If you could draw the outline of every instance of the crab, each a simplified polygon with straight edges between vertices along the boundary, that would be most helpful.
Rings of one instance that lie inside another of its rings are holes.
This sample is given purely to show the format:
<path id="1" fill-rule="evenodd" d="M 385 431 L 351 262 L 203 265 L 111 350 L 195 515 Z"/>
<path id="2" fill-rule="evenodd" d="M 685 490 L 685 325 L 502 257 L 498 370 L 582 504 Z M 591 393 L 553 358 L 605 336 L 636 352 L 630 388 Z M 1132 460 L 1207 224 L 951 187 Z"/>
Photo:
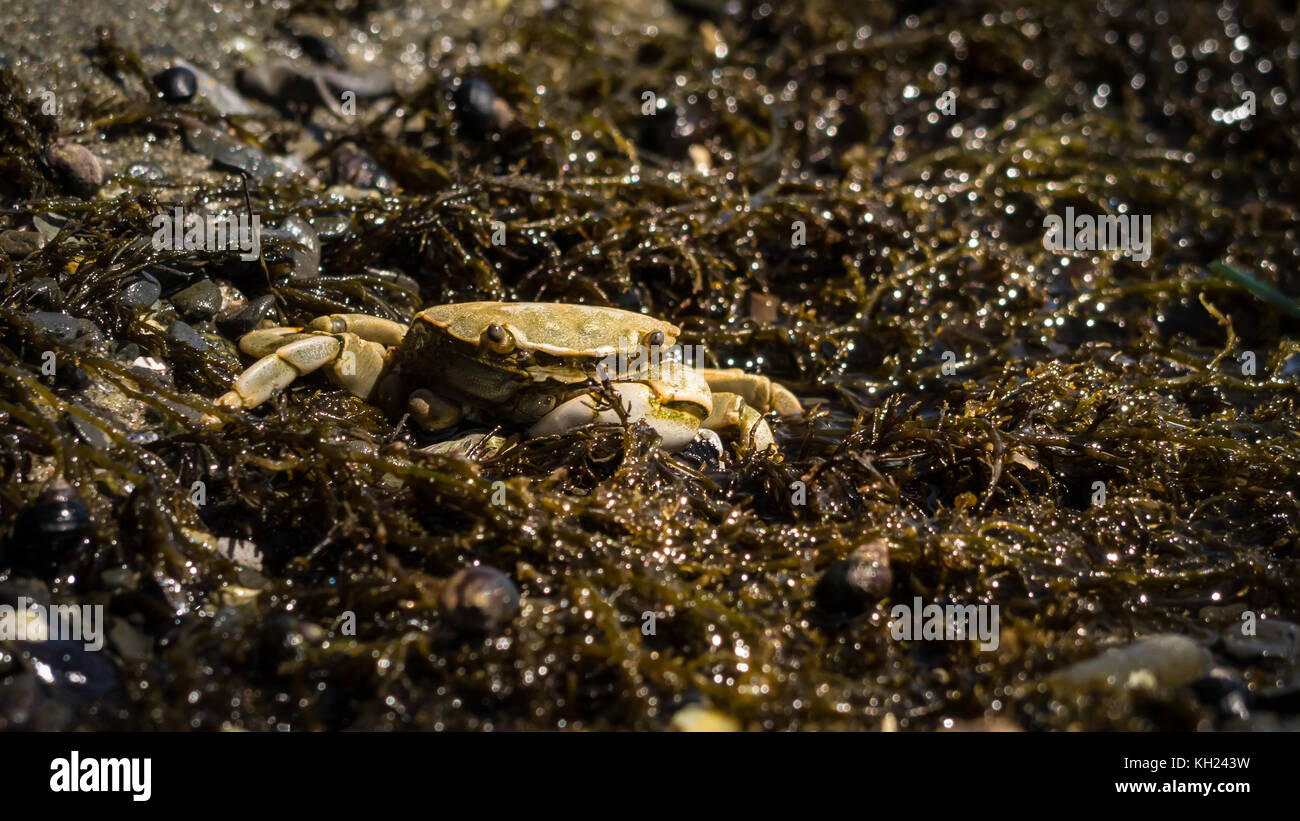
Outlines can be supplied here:
<path id="1" fill-rule="evenodd" d="M 330 314 L 313 319 L 306 327 L 273 327 L 251 331 L 238 341 L 245 354 L 261 357 L 237 378 L 218 404 L 231 409 L 250 409 L 270 399 L 300 376 L 322 368 L 344 389 L 394 415 L 405 413 L 420 426 L 433 432 L 450 428 L 467 418 L 504 420 L 527 425 L 530 436 L 556 435 L 590 423 L 618 423 L 621 415 L 611 404 L 606 388 L 612 390 L 628 421 L 643 420 L 657 431 L 665 448 L 681 450 L 704 429 L 733 435 L 745 451 L 768 449 L 775 441 L 763 414 L 798 415 L 804 410 L 793 392 L 768 378 L 734 369 L 694 367 L 685 363 L 675 342 L 681 330 L 669 322 L 621 309 L 553 303 L 472 302 L 434 306 L 417 313 L 410 325 L 363 314 Z"/>

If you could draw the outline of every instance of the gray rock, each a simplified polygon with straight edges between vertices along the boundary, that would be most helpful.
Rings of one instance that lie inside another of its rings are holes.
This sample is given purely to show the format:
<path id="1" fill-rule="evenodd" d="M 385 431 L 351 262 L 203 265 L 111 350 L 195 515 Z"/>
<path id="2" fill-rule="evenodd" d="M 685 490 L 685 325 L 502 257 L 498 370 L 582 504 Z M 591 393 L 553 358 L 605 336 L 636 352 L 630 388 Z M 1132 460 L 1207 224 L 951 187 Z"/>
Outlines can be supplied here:
<path id="1" fill-rule="evenodd" d="M 153 275 L 146 273 L 139 273 L 126 278 L 118 297 L 119 304 L 130 309 L 139 309 L 148 307 L 158 300 L 161 295 L 161 284 Z"/>
<path id="2" fill-rule="evenodd" d="M 173 295 L 170 300 L 187 320 L 199 320 L 211 318 L 220 310 L 222 303 L 222 296 L 221 289 L 211 280 L 203 279 Z"/>
<path id="3" fill-rule="evenodd" d="M 229 319 L 219 320 L 217 324 L 223 334 L 232 339 L 236 339 L 253 330 L 270 314 L 274 305 L 274 296 L 269 293 L 249 302 L 245 307 Z"/>
<path id="4" fill-rule="evenodd" d="M 255 147 L 241 143 L 232 135 L 190 117 L 180 117 L 183 124 L 182 135 L 188 149 L 211 160 L 218 167 L 244 173 L 259 181 L 269 178 L 275 171 L 275 165 L 266 154 Z"/>
<path id="5" fill-rule="evenodd" d="M 67 216 L 51 212 L 47 212 L 33 216 L 33 224 L 35 228 L 46 241 L 52 240 L 62 229 L 68 220 Z"/>
<path id="6" fill-rule="evenodd" d="M 45 308 L 52 308 L 63 300 L 65 295 L 58 286 L 57 281 L 49 277 L 41 277 L 32 280 L 21 286 L 25 300 L 28 304 Z"/>
<path id="7" fill-rule="evenodd" d="M 15 259 L 22 259 L 39 250 L 44 245 L 45 240 L 38 231 L 6 230 L 0 233 L 0 251 Z"/>
<path id="8" fill-rule="evenodd" d="M 1300 625 L 1277 619 L 1260 619 L 1253 624 L 1254 635 L 1243 635 L 1245 624 L 1228 627 L 1222 635 L 1224 651 L 1230 656 L 1240 661 L 1251 661 L 1262 658 L 1288 660 L 1295 659 L 1300 652 Z"/>
<path id="9" fill-rule="evenodd" d="M 77 320 L 63 313 L 51 312 L 31 312 L 26 317 L 38 333 L 62 342 L 71 342 L 76 338 L 79 330 Z"/>
<path id="10" fill-rule="evenodd" d="M 315 229 L 306 221 L 297 217 L 290 217 L 278 228 L 262 230 L 263 248 L 269 262 L 277 274 L 288 274 L 291 280 L 302 281 L 317 278 L 320 273 L 320 241 Z"/>
<path id="11" fill-rule="evenodd" d="M 1112 648 L 1094 658 L 1074 664 L 1049 676 L 1048 683 L 1055 688 L 1069 691 L 1111 687 L 1135 689 L 1175 688 L 1191 683 L 1202 676 L 1210 668 L 1210 654 L 1191 638 L 1178 634 L 1160 634 L 1117 648 Z"/>
<path id="12" fill-rule="evenodd" d="M 92 344 L 98 344 L 102 342 L 104 338 L 103 332 L 95 323 L 90 320 L 82 318 L 76 319 L 77 331 L 77 339 Z"/>
<path id="13" fill-rule="evenodd" d="M 887 595 L 892 584 L 892 573 L 889 564 L 887 539 L 878 538 L 867 542 L 856 549 L 846 559 L 833 563 L 819 580 L 813 593 L 818 605 L 829 612 L 851 614 L 859 612 L 871 601 Z"/>
<path id="14" fill-rule="evenodd" d="M 146 182 L 157 183 L 165 181 L 167 176 L 165 171 L 158 163 L 148 162 L 136 162 L 129 165 L 125 172 L 128 177 Z"/>
<path id="15" fill-rule="evenodd" d="M 197 351 L 203 352 L 209 350 L 210 344 L 194 328 L 184 322 L 176 321 L 169 326 L 167 332 L 168 339 L 187 346 Z"/>

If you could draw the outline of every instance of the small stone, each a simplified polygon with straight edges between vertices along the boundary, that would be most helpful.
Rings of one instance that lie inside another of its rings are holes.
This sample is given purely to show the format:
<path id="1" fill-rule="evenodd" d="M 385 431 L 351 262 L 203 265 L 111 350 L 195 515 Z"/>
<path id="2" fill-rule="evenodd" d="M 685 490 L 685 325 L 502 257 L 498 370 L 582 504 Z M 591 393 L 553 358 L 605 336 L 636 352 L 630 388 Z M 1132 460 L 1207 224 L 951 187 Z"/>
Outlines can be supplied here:
<path id="1" fill-rule="evenodd" d="M 50 212 L 47 212 L 33 216 L 33 226 L 47 242 L 53 239 L 60 233 L 68 220 L 66 216 Z"/>
<path id="2" fill-rule="evenodd" d="M 120 657 L 125 661 L 137 663 L 148 661 L 152 651 L 153 639 L 136 629 L 128 622 L 121 618 L 114 617 L 108 633 L 109 642 Z"/>
<path id="3" fill-rule="evenodd" d="M 70 364 L 66 364 L 57 368 L 55 374 L 55 385 L 76 392 L 84 391 L 91 383 L 89 375 L 82 369 Z"/>
<path id="4" fill-rule="evenodd" d="M 83 318 L 77 318 L 75 321 L 77 328 L 76 338 L 80 341 L 97 346 L 104 338 L 102 330 L 93 321 Z"/>
<path id="5" fill-rule="evenodd" d="M 310 33 L 300 33 L 295 35 L 295 39 L 305 55 L 313 60 L 339 68 L 347 68 L 347 63 L 340 52 L 326 38 Z"/>
<path id="6" fill-rule="evenodd" d="M 461 632 L 470 633 L 496 632 L 510 622 L 519 611 L 519 593 L 514 583 L 499 570 L 481 565 L 462 568 L 445 582 L 441 595 L 442 614 L 446 620 Z"/>
<path id="7" fill-rule="evenodd" d="M 368 154 L 351 144 L 345 143 L 338 148 L 331 157 L 331 180 L 334 184 L 354 187 L 362 189 L 373 188 L 384 191 L 392 191 L 397 187 Z"/>
<path id="8" fill-rule="evenodd" d="M 55 479 L 20 516 L 15 525 L 14 538 L 6 544 L 0 565 L 5 565 L 20 573 L 39 576 L 55 572 L 62 560 L 82 553 L 93 537 L 90 512 L 75 490 L 65 480 Z"/>
<path id="9" fill-rule="evenodd" d="M 237 339 L 258 327 L 261 322 L 268 317 L 274 306 L 275 299 L 273 295 L 267 294 L 251 301 L 233 316 L 227 319 L 219 319 L 217 325 L 224 335 L 232 339 Z"/>
<path id="10" fill-rule="evenodd" d="M 39 232 L 34 231 L 6 230 L 0 233 L 0 251 L 15 259 L 22 259 L 36 252 L 44 245 L 45 241 Z"/>
<path id="11" fill-rule="evenodd" d="M 71 342 L 76 338 L 79 329 L 76 319 L 65 314 L 54 312 L 35 312 L 27 314 L 27 319 L 38 333 L 62 342 Z"/>
<path id="12" fill-rule="evenodd" d="M 1252 661 L 1258 658 L 1288 660 L 1294 659 L 1300 651 L 1300 625 L 1277 619 L 1258 619 L 1253 626 L 1253 635 L 1243 635 L 1244 623 L 1231 626 L 1222 633 L 1224 651 L 1230 656 L 1240 661 Z"/>
<path id="13" fill-rule="evenodd" d="M 106 170 L 103 161 L 83 146 L 61 140 L 53 143 L 45 149 L 45 158 L 50 167 L 62 178 L 73 191 L 84 197 L 90 197 L 101 187 L 106 177 Z"/>
<path id="14" fill-rule="evenodd" d="M 477 136 L 483 136 L 496 132 L 504 131 L 515 119 L 514 112 L 506 101 L 502 100 L 487 81 L 477 76 L 464 77 L 453 94 L 459 119 L 468 133 Z"/>
<path id="15" fill-rule="evenodd" d="M 835 562 L 823 573 L 814 590 L 814 598 L 821 608 L 830 612 L 851 615 L 862 612 L 872 601 L 886 596 L 892 585 L 892 572 L 889 565 L 888 552 L 888 541 L 878 537 L 855 549 L 846 559 Z"/>
<path id="16" fill-rule="evenodd" d="M 155 85 L 159 90 L 164 100 L 174 103 L 188 102 L 193 99 L 197 89 L 197 79 L 195 73 L 188 68 L 181 66 L 173 66 L 157 74 L 152 78 Z"/>
<path id="17" fill-rule="evenodd" d="M 151 162 L 136 162 L 128 166 L 125 173 L 129 178 L 151 183 L 160 183 L 165 181 L 167 177 L 165 170 L 159 164 Z"/>
<path id="18" fill-rule="evenodd" d="M 259 149 L 242 143 L 229 133 L 182 114 L 180 119 L 183 126 L 182 135 L 186 148 L 195 153 L 208 158 L 217 166 L 224 169 L 248 174 L 252 178 L 261 182 L 275 173 L 275 166 L 271 159 Z"/>
<path id="19" fill-rule="evenodd" d="M 147 308 L 152 305 L 160 298 L 162 290 L 160 282 L 152 275 L 147 273 L 139 273 L 130 276 L 125 279 L 117 298 L 119 304 L 129 309 L 140 309 Z"/>
<path id="20" fill-rule="evenodd" d="M 170 300 L 186 319 L 193 320 L 207 319 L 217 314 L 222 305 L 222 293 L 220 287 L 208 279 L 203 279 L 171 296 Z"/>
<path id="21" fill-rule="evenodd" d="M 1160 634 L 1117 648 L 1113 648 L 1094 658 L 1074 664 L 1049 676 L 1049 685 L 1075 690 L 1104 687 L 1118 687 L 1130 689 L 1176 688 L 1190 683 L 1203 675 L 1210 665 L 1210 654 L 1192 639 L 1181 634 Z"/>
<path id="22" fill-rule="evenodd" d="M 48 277 L 39 277 L 19 286 L 23 293 L 25 302 L 30 305 L 49 309 L 61 303 L 65 296 L 55 279 Z"/>
<path id="23" fill-rule="evenodd" d="M 201 352 L 209 350 L 210 344 L 194 328 L 183 322 L 177 321 L 172 323 L 167 330 L 168 339 L 187 346 Z"/>
<path id="24" fill-rule="evenodd" d="M 696 705 L 689 705 L 677 711 L 670 720 L 669 728 L 676 732 L 737 732 L 741 729 L 739 723 L 732 717 L 713 709 Z"/>
<path id="25" fill-rule="evenodd" d="M 1215 707 L 1221 717 L 1233 716 L 1244 720 L 1249 718 L 1248 702 L 1250 693 L 1238 671 L 1224 667 L 1215 667 L 1191 684 L 1191 689 L 1203 703 Z"/>
<path id="26" fill-rule="evenodd" d="M 240 290 L 227 280 L 218 279 L 216 281 L 222 296 L 222 305 L 216 317 L 220 320 L 229 319 L 237 314 L 247 306 L 248 300 Z"/>
<path id="27" fill-rule="evenodd" d="M 273 272 L 282 275 L 287 273 L 292 281 L 304 281 L 319 277 L 321 252 L 319 238 L 315 230 L 306 220 L 296 217 L 290 217 L 278 228 L 262 230 L 262 238 L 265 257 Z"/>

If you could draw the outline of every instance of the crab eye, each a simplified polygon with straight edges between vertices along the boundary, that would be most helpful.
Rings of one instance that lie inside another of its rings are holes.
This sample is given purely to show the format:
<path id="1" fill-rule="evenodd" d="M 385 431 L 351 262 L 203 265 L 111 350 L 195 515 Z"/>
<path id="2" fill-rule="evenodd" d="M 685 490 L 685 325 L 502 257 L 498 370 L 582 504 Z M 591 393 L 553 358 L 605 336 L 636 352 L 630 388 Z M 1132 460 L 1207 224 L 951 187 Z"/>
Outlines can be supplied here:
<path id="1" fill-rule="evenodd" d="M 503 326 L 494 323 L 487 326 L 481 337 L 481 342 L 492 351 L 498 354 L 506 354 L 514 350 L 515 344 L 514 338 Z"/>
<path id="2" fill-rule="evenodd" d="M 662 330 L 657 330 L 646 335 L 645 339 L 646 345 L 653 348 L 660 347 L 665 343 L 665 336 Z"/>

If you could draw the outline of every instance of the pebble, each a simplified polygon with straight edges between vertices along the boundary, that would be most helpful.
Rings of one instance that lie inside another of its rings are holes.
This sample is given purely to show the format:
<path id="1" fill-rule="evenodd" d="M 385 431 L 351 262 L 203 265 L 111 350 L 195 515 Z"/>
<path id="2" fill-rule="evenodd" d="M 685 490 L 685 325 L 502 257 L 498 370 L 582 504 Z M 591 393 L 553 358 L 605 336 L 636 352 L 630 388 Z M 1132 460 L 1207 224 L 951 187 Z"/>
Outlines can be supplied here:
<path id="1" fill-rule="evenodd" d="M 82 551 L 89 545 L 93 535 L 89 510 L 76 492 L 65 480 L 55 479 L 19 517 L 15 525 L 14 538 L 5 547 L 2 563 L 21 573 L 39 576 L 55 572 L 64 558 Z"/>
<path id="2" fill-rule="evenodd" d="M 25 316 L 39 334 L 63 342 L 72 342 L 77 336 L 79 327 L 76 319 L 65 314 L 56 312 L 32 312 Z"/>
<path id="3" fill-rule="evenodd" d="M 171 296 L 170 300 L 187 320 L 204 320 L 215 316 L 221 308 L 223 303 L 222 291 L 218 285 L 209 279 L 203 279 Z"/>
<path id="4" fill-rule="evenodd" d="M 256 180 L 261 181 L 271 177 L 275 171 L 275 164 L 265 153 L 253 146 L 241 143 L 234 136 L 191 117 L 182 117 L 182 134 L 187 149 L 207 158 L 220 168 L 245 173 Z"/>
<path id="5" fill-rule="evenodd" d="M 158 163 L 141 161 L 133 163 L 127 167 L 125 174 L 131 178 L 150 183 L 160 183 L 165 181 L 167 177 L 165 170 Z"/>
<path id="6" fill-rule="evenodd" d="M 373 188 L 383 191 L 392 191 L 396 189 L 396 183 L 381 170 L 369 154 L 350 144 L 345 143 L 336 150 L 331 158 L 331 179 L 334 185 L 342 185 L 365 189 Z"/>
<path id="7" fill-rule="evenodd" d="M 78 318 L 74 321 L 77 327 L 77 340 L 88 345 L 97 345 L 103 341 L 104 337 L 102 330 L 93 321 L 83 318 Z"/>
<path id="8" fill-rule="evenodd" d="M 1228 655 L 1238 660 L 1247 662 L 1259 659 L 1270 659 L 1293 660 L 1300 654 L 1300 625 L 1277 619 L 1258 619 L 1254 625 L 1254 635 L 1242 635 L 1245 623 L 1228 627 L 1222 634 L 1223 648 Z"/>
<path id="9" fill-rule="evenodd" d="M 697 705 L 689 705 L 677 711 L 670 720 L 669 729 L 676 732 L 738 732 L 741 728 L 738 722 L 732 717 L 713 709 Z"/>
<path id="10" fill-rule="evenodd" d="M 64 696 L 79 700 L 88 700 L 101 698 L 118 686 L 115 666 L 101 652 L 88 650 L 80 640 L 51 640 L 46 641 L 24 641 L 16 642 L 43 684 Z"/>
<path id="11" fill-rule="evenodd" d="M 176 321 L 171 323 L 167 330 L 168 339 L 187 346 L 199 352 L 204 352 L 210 349 L 210 345 L 192 326 L 180 321 Z"/>
<path id="12" fill-rule="evenodd" d="M 66 216 L 50 212 L 46 212 L 33 216 L 33 226 L 47 242 L 56 237 L 68 221 Z"/>
<path id="13" fill-rule="evenodd" d="M 451 576 L 445 583 L 441 593 L 442 616 L 458 630 L 467 633 L 495 632 L 507 625 L 519 613 L 519 593 L 514 583 L 500 571 L 491 567 L 481 565 L 463 568 Z"/>
<path id="14" fill-rule="evenodd" d="M 1249 690 L 1245 685 L 1239 672 L 1230 668 L 1216 667 L 1191 683 L 1191 689 L 1203 703 L 1214 707 L 1222 718 L 1230 716 L 1245 720 L 1249 718 Z"/>
<path id="15" fill-rule="evenodd" d="M 38 251 L 45 244 L 45 240 L 39 232 L 35 231 L 13 230 L 6 230 L 0 233 L 0 251 L 15 259 L 22 259 Z"/>
<path id="16" fill-rule="evenodd" d="M 175 66 L 189 71 L 195 76 L 196 93 L 199 98 L 223 116 L 237 115 L 246 116 L 254 114 L 254 109 L 239 93 L 218 81 L 211 75 L 197 66 L 183 59 L 177 58 L 173 60 Z"/>
<path id="17" fill-rule="evenodd" d="M 156 277 L 146 272 L 130 275 L 125 279 L 117 297 L 117 301 L 120 305 L 129 309 L 140 309 L 147 308 L 152 305 L 161 297 L 162 287 Z"/>
<path id="18" fill-rule="evenodd" d="M 647 150 L 678 160 L 689 158 L 691 146 L 706 142 L 711 134 L 712 124 L 705 107 L 698 104 L 670 104 L 649 115 L 642 115 L 638 129 L 638 144 Z"/>
<path id="19" fill-rule="evenodd" d="M 155 85 L 159 90 L 164 100 L 174 103 L 182 103 L 192 101 L 197 91 L 197 77 L 194 71 L 184 66 L 177 65 L 166 69 L 155 75 L 152 79 Z"/>
<path id="20" fill-rule="evenodd" d="M 468 132 L 476 136 L 483 136 L 491 133 L 503 131 L 514 121 L 515 115 L 508 103 L 501 99 L 487 81 L 477 76 L 469 76 L 462 79 L 453 94 L 459 119 Z"/>
<path id="21" fill-rule="evenodd" d="M 55 279 L 47 277 L 38 277 L 20 286 L 26 303 L 46 309 L 52 308 L 63 301 L 65 296 Z"/>
<path id="22" fill-rule="evenodd" d="M 69 364 L 62 364 L 55 371 L 55 385 L 76 392 L 84 391 L 91 383 L 89 375 L 80 368 Z"/>
<path id="23" fill-rule="evenodd" d="M 258 327 L 260 323 L 270 315 L 274 307 L 275 297 L 271 294 L 266 294 L 248 302 L 245 306 L 231 317 L 217 320 L 217 325 L 223 334 L 232 339 L 237 339 Z"/>
<path id="24" fill-rule="evenodd" d="M 320 241 L 315 229 L 304 219 L 290 216 L 279 228 L 267 228 L 262 231 L 264 254 L 273 274 L 287 274 L 293 281 L 303 281 L 317 278 L 320 273 Z"/>
<path id="25" fill-rule="evenodd" d="M 46 148 L 44 154 L 46 161 L 61 179 L 76 193 L 84 197 L 91 197 L 103 184 L 106 177 L 106 170 L 103 161 L 88 149 L 75 143 L 61 140 L 53 143 Z"/>
<path id="26" fill-rule="evenodd" d="M 1210 654 L 1192 639 L 1181 634 L 1159 634 L 1122 647 L 1109 649 L 1097 657 L 1075 664 L 1048 677 L 1049 685 L 1074 689 L 1083 689 L 1103 687 L 1119 687 L 1130 689 L 1176 688 L 1190 683 L 1201 677 L 1210 666 Z"/>
<path id="27" fill-rule="evenodd" d="M 294 36 L 297 43 L 305 55 L 318 62 L 342 69 L 347 67 L 347 62 L 337 48 L 325 38 L 311 33 L 299 33 Z"/>
<path id="28" fill-rule="evenodd" d="M 814 597 L 818 605 L 826 611 L 848 615 L 861 613 L 872 601 L 887 596 L 892 585 L 892 572 L 889 565 L 887 540 L 878 537 L 855 549 L 846 559 L 835 562 L 825 571 L 814 588 Z"/>

